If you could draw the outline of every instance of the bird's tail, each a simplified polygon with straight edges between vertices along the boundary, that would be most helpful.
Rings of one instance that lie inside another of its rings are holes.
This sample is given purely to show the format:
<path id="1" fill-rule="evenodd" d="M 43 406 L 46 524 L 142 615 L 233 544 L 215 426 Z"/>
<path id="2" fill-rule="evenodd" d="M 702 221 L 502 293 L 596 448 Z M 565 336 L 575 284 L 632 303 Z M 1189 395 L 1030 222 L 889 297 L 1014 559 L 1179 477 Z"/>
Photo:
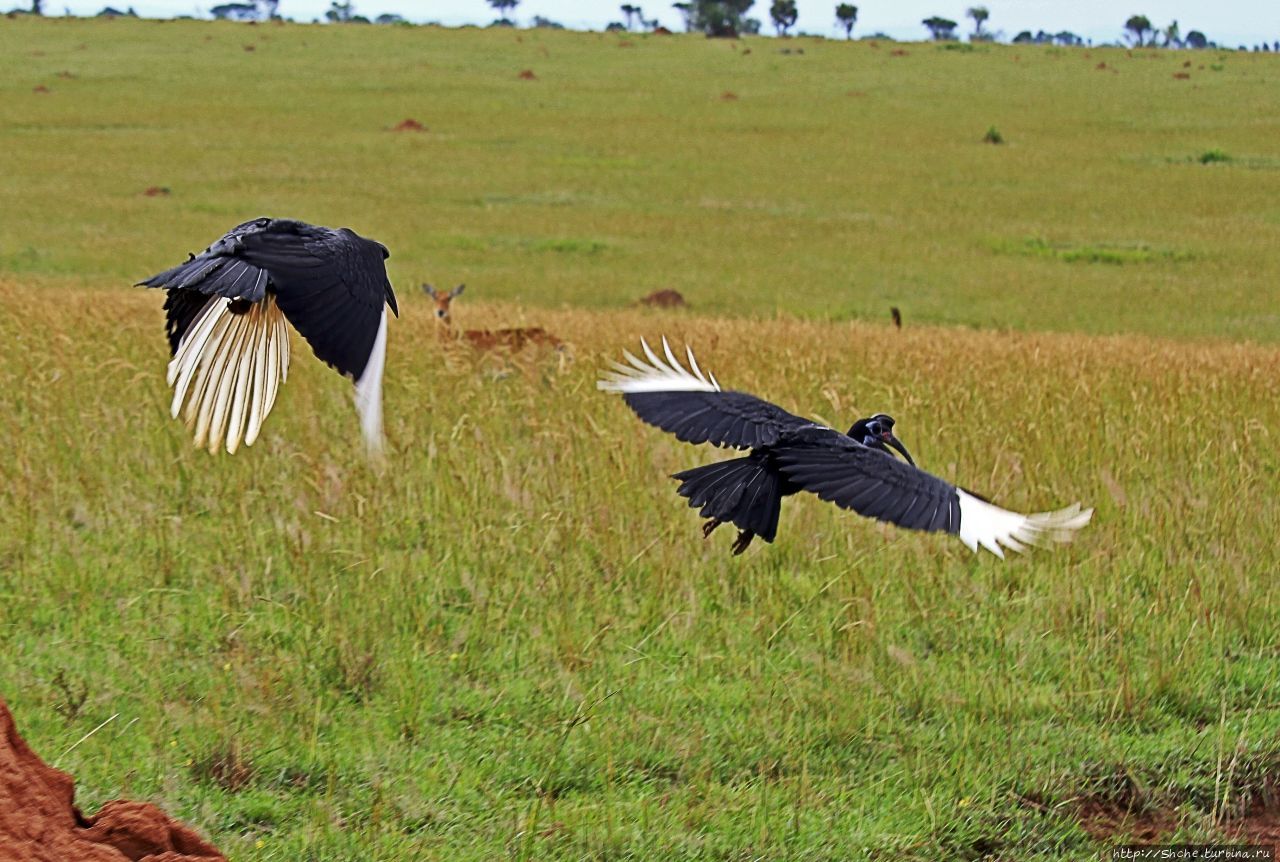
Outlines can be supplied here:
<path id="1" fill-rule="evenodd" d="M 382 454 L 383 446 L 382 380 L 385 363 L 387 323 L 386 308 L 382 312 L 379 327 L 373 348 L 365 368 L 360 377 L 355 383 L 355 402 L 360 420 L 368 454 L 376 458 Z"/>
<path id="2" fill-rule="evenodd" d="M 194 429 L 196 446 L 215 452 L 223 443 L 229 453 L 234 453 L 242 442 L 247 446 L 253 443 L 273 405 L 281 383 L 286 379 L 289 362 L 289 337 L 285 318 L 271 295 L 256 304 L 214 296 L 197 312 L 182 338 L 169 365 L 167 378 L 174 391 L 170 413 L 176 418 L 181 413 L 188 427 Z"/>
<path id="3" fill-rule="evenodd" d="M 716 463 L 674 474 L 672 478 L 682 481 L 677 493 L 688 498 L 690 507 L 701 507 L 701 517 L 732 523 L 741 530 L 750 532 L 771 543 L 776 536 L 782 496 L 782 476 L 758 458 L 748 456 Z"/>

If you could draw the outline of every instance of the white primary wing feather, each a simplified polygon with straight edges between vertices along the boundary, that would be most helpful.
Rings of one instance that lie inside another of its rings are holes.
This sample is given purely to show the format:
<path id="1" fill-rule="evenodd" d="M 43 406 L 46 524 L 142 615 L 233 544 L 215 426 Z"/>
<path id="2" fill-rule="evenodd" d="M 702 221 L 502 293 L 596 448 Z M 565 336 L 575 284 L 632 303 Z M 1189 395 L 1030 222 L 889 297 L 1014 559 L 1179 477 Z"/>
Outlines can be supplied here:
<path id="1" fill-rule="evenodd" d="M 666 360 L 661 359 L 650 347 L 645 340 L 641 338 L 641 346 L 649 362 L 639 359 L 625 349 L 622 353 L 631 366 L 616 362 L 611 363 L 614 369 L 605 372 L 597 384 L 598 389 L 623 393 L 677 391 L 699 391 L 714 392 L 722 390 L 713 375 L 703 373 L 696 363 L 691 349 L 686 346 L 686 354 L 693 371 L 687 369 L 678 361 L 664 336 L 662 345 Z"/>
<path id="2" fill-rule="evenodd" d="M 282 313 L 277 320 L 278 337 L 277 342 L 279 346 L 280 373 L 279 382 L 282 383 L 286 381 L 290 360 L 288 330 L 287 323 Z"/>
<path id="3" fill-rule="evenodd" d="M 225 311 L 220 316 L 208 343 L 203 349 L 200 367 L 192 400 L 188 403 L 187 421 L 195 424 L 195 445 L 202 448 L 205 444 L 220 383 L 221 356 L 234 334 L 231 329 L 231 314 Z"/>
<path id="4" fill-rule="evenodd" d="M 231 314 L 224 307 L 218 314 L 207 339 L 200 347 L 200 352 L 192 361 L 197 365 L 188 396 L 188 400 L 184 413 L 184 419 L 189 425 L 198 421 L 199 416 L 211 391 L 216 392 L 216 381 L 217 356 L 231 336 Z"/>
<path id="5" fill-rule="evenodd" d="M 1078 503 L 1058 511 L 1025 515 L 1003 509 L 957 489 L 960 506 L 960 523 L 959 538 L 975 553 L 980 545 L 1003 559 L 1005 549 L 1021 552 L 1029 545 L 1039 545 L 1049 542 L 1065 543 L 1071 540 L 1076 532 L 1089 522 L 1093 512 L 1092 508 L 1082 509 Z"/>
<path id="6" fill-rule="evenodd" d="M 263 333 L 252 353 L 252 371 L 249 384 L 250 394 L 244 439 L 244 444 L 249 447 L 256 439 L 260 431 L 261 423 L 265 413 L 263 409 L 267 390 L 266 377 L 268 370 L 270 343 L 274 333 L 274 327 L 270 319 L 264 315 L 260 323 Z"/>
<path id="7" fill-rule="evenodd" d="M 254 394 L 254 402 L 258 407 L 258 415 L 251 414 L 244 441 L 246 446 L 252 445 L 259 436 L 262 424 L 273 408 L 280 385 L 287 373 L 290 354 L 289 333 L 285 318 L 270 295 L 263 304 L 262 315 L 262 344 L 259 351 L 259 360 L 262 364 L 262 377 L 261 388 Z"/>
<path id="8" fill-rule="evenodd" d="M 257 440 L 264 420 L 271 410 L 289 363 L 289 336 L 285 318 L 271 295 L 242 314 L 233 314 L 225 297 L 213 297 L 199 313 L 180 343 L 168 369 L 168 381 L 175 388 L 171 411 L 176 418 L 181 411 L 188 426 L 194 429 L 195 444 L 215 452 L 222 443 L 231 454 L 242 444 L 248 446 Z"/>
<path id="9" fill-rule="evenodd" d="M 249 313 L 243 314 L 241 326 L 244 331 L 244 339 L 241 345 L 241 354 L 233 369 L 234 379 L 230 403 L 230 409 L 225 440 L 227 453 L 234 454 L 242 439 L 251 395 L 249 387 L 251 373 L 257 357 L 261 336 L 258 316 L 252 308 Z"/>
<path id="10" fill-rule="evenodd" d="M 215 452 L 222 442 L 226 426 L 226 420 L 230 412 L 230 401 L 239 357 L 245 341 L 244 315 L 232 315 L 233 319 L 228 322 L 228 333 L 215 359 L 215 365 L 211 370 L 211 379 L 210 384 L 213 391 L 212 408 L 208 429 L 208 448 L 211 453 Z"/>
<path id="11" fill-rule="evenodd" d="M 263 400 L 264 404 L 262 417 L 263 421 L 273 404 L 287 368 L 290 347 L 287 331 L 284 327 L 283 315 L 279 315 L 278 309 L 274 309 L 278 316 L 273 325 L 273 336 L 267 341 L 266 389 Z"/>
<path id="12" fill-rule="evenodd" d="M 219 312 L 224 309 L 228 301 L 222 297 L 212 297 L 202 309 L 180 342 L 178 349 L 168 366 L 167 381 L 169 385 L 174 386 L 174 397 L 171 407 L 171 416 L 177 418 L 192 379 L 198 367 L 203 349 L 220 317 Z"/>

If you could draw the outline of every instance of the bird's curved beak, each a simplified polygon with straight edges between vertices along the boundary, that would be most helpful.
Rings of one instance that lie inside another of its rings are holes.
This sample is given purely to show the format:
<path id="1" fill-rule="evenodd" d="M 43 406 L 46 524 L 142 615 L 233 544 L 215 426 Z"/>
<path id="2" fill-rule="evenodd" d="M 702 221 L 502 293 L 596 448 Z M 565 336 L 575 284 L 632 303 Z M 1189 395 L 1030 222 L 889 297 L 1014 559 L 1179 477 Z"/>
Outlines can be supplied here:
<path id="1" fill-rule="evenodd" d="M 906 448 L 897 437 L 890 432 L 886 431 L 881 434 L 883 441 L 902 455 L 908 463 L 914 466 L 914 460 Z"/>

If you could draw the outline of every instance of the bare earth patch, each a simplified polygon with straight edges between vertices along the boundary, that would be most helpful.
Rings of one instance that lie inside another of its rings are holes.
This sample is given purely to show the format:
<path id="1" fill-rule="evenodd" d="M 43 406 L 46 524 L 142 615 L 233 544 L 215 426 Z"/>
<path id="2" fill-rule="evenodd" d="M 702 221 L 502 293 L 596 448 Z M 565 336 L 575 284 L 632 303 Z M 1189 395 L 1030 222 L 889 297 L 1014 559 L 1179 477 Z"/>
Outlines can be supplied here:
<path id="1" fill-rule="evenodd" d="M 1107 843 L 1128 842 L 1139 844 L 1152 844 L 1165 843 L 1180 828 L 1180 818 L 1176 808 L 1155 806 L 1132 810 L 1117 802 L 1088 798 L 1078 805 L 1075 815 L 1082 829 L 1094 840 Z M 1242 816 L 1224 821 L 1218 829 L 1223 841 L 1248 844 L 1265 845 L 1280 849 L 1280 805 L 1258 802 Z"/>
<path id="2" fill-rule="evenodd" d="M 74 781 L 70 776 L 45 764 L 23 740 L 5 703 L 0 699 L 0 862 L 61 862 L 72 859 L 85 862 L 224 862 L 226 858 L 188 827 L 174 821 L 152 804 L 119 800 L 106 803 L 95 817 L 85 817 L 74 805 Z"/>

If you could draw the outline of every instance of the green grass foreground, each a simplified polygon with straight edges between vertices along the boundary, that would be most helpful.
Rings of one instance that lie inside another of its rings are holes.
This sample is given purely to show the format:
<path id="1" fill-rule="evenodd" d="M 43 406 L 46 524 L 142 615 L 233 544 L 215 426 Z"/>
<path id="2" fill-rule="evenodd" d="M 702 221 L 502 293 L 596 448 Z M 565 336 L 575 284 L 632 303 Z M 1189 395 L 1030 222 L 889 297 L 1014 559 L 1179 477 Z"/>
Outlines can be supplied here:
<path id="1" fill-rule="evenodd" d="M 121 795 L 157 802 L 205 832 L 234 859 L 1096 859 L 1097 838 L 1159 824 L 1170 837 L 1212 838 L 1272 815 L 1280 758 L 1277 634 L 1280 629 L 1280 382 L 1276 60 L 1235 55 L 996 48 L 965 53 L 924 46 L 403 29 L 0 20 L 4 179 L 0 189 L 0 380 L 0 689 L 36 750 L 76 776 L 86 809 Z M 731 559 L 723 530 L 706 543 L 666 474 L 714 459 L 638 423 L 618 400 L 594 391 L 597 367 L 642 334 L 690 341 L 719 379 L 835 425 L 885 409 L 922 465 L 1024 511 L 1084 500 L 1098 512 L 1075 546 L 1001 562 L 946 538 L 886 529 L 804 496 L 785 502 L 779 540 Z M 363 460 L 349 389 L 295 341 L 294 366 L 259 443 L 231 458 L 198 452 L 167 412 L 160 296 L 126 286 L 260 212 L 353 226 L 391 246 L 404 317 L 391 323 L 387 390 L 389 464 L 375 469 Z M 469 282 L 454 312 L 460 326 L 543 325 L 571 348 L 497 359 L 441 346 L 416 282 Z M 625 308 L 656 287 L 677 287 L 696 305 L 691 315 Z M 903 307 L 906 329 L 887 327 L 887 305 Z M 386 131 L 411 116 L 428 132 Z M 980 142 L 994 123 L 1008 143 Z M 1233 160 L 1199 163 L 1215 147 Z"/>

